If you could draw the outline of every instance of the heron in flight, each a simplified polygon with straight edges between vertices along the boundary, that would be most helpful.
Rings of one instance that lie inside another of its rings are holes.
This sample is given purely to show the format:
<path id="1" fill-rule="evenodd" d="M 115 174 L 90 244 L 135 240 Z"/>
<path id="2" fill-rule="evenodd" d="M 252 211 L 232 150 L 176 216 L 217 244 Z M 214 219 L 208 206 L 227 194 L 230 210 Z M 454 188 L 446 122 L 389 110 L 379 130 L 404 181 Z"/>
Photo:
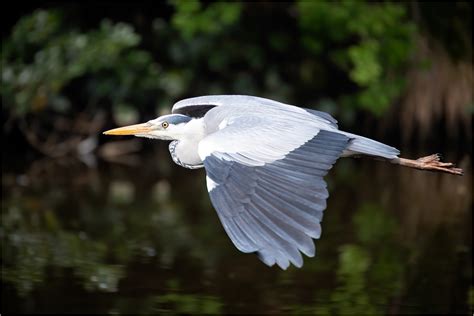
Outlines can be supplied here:
<path id="1" fill-rule="evenodd" d="M 216 95 L 191 98 L 179 101 L 172 107 L 172 114 L 162 116 L 144 123 L 113 129 L 103 133 L 107 135 L 130 135 L 171 141 L 169 148 L 173 161 L 183 167 L 193 169 L 205 167 L 206 173 L 206 182 L 211 201 L 227 234 L 238 249 L 246 253 L 256 252 L 259 258 L 270 267 L 276 264 L 284 270 L 291 264 L 301 268 L 303 264 L 302 253 L 310 257 L 315 256 L 315 247 L 312 239 L 318 239 L 321 234 L 321 223 L 328 193 L 324 177 L 339 157 L 366 155 L 401 165 L 421 169 L 461 174 L 461 169 L 454 168 L 453 164 L 440 162 L 437 154 L 415 160 L 399 158 L 399 150 L 374 140 L 339 130 L 336 119 L 324 112 L 298 107 L 259 97 L 239 95 Z"/>

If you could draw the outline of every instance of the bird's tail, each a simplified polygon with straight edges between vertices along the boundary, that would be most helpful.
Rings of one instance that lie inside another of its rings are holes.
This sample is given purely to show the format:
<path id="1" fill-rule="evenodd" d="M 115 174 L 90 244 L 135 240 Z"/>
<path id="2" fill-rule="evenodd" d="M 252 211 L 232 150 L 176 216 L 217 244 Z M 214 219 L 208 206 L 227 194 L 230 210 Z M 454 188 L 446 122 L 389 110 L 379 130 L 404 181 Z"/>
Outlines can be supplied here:
<path id="1" fill-rule="evenodd" d="M 457 175 L 463 175 L 463 170 L 460 168 L 456 168 L 453 163 L 447 163 L 440 161 L 440 156 L 437 154 L 427 156 L 416 159 L 417 160 L 398 157 L 400 153 L 398 149 L 368 138 L 361 136 L 341 131 L 338 131 L 350 138 L 349 144 L 343 152 L 342 156 L 368 155 L 374 157 L 379 157 L 388 159 L 391 163 L 412 168 L 437 172 L 442 172 Z"/>
<path id="2" fill-rule="evenodd" d="M 343 155 L 346 156 L 357 155 L 361 154 L 379 157 L 382 157 L 388 159 L 395 159 L 400 154 L 399 150 L 395 148 L 377 141 L 361 136 L 345 132 L 341 132 L 345 135 L 351 138 L 349 145 L 345 151 Z"/>

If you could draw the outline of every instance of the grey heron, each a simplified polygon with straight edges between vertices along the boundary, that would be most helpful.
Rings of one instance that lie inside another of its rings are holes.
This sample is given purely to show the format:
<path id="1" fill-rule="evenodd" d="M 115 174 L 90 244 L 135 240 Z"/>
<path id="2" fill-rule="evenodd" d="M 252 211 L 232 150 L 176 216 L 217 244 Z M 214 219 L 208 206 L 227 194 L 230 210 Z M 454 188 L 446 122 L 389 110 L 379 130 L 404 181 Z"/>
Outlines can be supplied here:
<path id="1" fill-rule="evenodd" d="M 235 246 L 241 251 L 247 253 L 256 252 L 259 258 L 270 267 L 276 264 L 284 270 L 291 264 L 300 268 L 303 264 L 302 253 L 310 257 L 315 256 L 314 240 L 321 236 L 321 223 L 329 194 L 323 178 L 339 157 L 366 155 L 401 165 L 421 169 L 461 174 L 461 169 L 454 168 L 453 164 L 440 162 L 437 154 L 415 160 L 399 158 L 399 150 L 375 140 L 339 130 L 337 121 L 325 112 L 298 107 L 259 97 L 239 95 L 214 95 L 190 98 L 177 102 L 172 109 L 172 114 L 164 115 L 144 123 L 113 129 L 103 133 L 109 135 L 130 135 L 171 141 L 169 150 L 175 163 L 183 167 L 193 169 L 205 167 L 206 182 L 211 201 L 226 232 Z"/>

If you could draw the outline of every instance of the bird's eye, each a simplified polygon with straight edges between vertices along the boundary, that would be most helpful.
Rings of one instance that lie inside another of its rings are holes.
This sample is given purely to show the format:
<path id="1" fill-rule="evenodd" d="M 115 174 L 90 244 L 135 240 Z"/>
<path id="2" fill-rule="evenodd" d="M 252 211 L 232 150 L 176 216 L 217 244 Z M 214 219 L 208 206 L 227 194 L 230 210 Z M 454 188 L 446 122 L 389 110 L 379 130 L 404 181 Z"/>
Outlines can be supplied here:
<path id="1" fill-rule="evenodd" d="M 162 123 L 162 127 L 166 129 L 169 125 L 169 123 L 165 121 L 165 122 Z"/>

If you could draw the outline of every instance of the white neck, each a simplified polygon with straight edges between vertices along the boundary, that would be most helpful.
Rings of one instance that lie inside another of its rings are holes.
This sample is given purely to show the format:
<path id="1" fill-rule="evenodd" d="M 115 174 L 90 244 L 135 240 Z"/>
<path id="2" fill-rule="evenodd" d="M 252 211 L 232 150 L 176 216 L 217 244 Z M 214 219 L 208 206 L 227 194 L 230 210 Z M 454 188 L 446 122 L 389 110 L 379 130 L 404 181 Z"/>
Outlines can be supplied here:
<path id="1" fill-rule="evenodd" d="M 185 124 L 179 124 L 183 126 L 178 125 L 170 134 L 171 138 L 180 141 L 196 140 L 200 141 L 201 139 L 205 137 L 205 128 L 203 118 L 193 119 Z"/>
<path id="2" fill-rule="evenodd" d="M 175 153 L 181 162 L 185 164 L 192 165 L 198 165 L 202 164 L 202 160 L 200 158 L 198 154 L 198 147 L 199 143 L 205 136 L 205 129 L 204 122 L 202 118 L 198 119 L 194 119 L 175 131 L 170 136 L 178 142 L 175 148 Z"/>

